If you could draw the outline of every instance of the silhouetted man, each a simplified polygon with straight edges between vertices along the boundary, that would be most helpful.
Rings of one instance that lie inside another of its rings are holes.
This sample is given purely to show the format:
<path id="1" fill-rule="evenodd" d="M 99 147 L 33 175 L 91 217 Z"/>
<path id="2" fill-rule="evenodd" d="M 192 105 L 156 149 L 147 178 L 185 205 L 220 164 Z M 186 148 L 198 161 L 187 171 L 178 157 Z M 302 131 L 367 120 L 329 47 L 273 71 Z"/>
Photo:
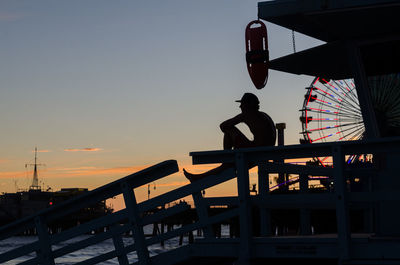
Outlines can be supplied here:
<path id="1" fill-rule="evenodd" d="M 270 116 L 263 112 L 259 111 L 259 101 L 256 95 L 249 93 L 245 93 L 241 99 L 236 101 L 241 103 L 240 105 L 241 113 L 238 115 L 221 123 L 220 128 L 224 134 L 223 143 L 224 150 L 266 146 L 274 146 L 276 139 L 276 130 L 275 125 Z M 192 174 L 183 169 L 185 175 L 190 181 L 194 181 L 210 175 L 217 174 L 228 168 L 234 166 L 231 164 L 221 164 L 223 165 L 201 174 Z M 240 123 L 245 123 L 249 128 L 254 137 L 254 140 L 250 140 L 235 126 Z"/>

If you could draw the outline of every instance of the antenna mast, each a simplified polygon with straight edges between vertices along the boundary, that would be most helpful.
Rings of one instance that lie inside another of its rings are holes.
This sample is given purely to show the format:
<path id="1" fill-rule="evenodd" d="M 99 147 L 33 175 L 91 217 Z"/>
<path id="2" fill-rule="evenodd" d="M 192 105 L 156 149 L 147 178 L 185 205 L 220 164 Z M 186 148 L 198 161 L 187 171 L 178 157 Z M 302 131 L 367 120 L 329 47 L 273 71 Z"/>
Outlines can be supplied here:
<path id="1" fill-rule="evenodd" d="M 27 167 L 29 165 L 34 166 L 34 170 L 32 184 L 29 188 L 31 190 L 41 190 L 41 188 L 39 184 L 37 168 L 37 166 L 41 166 L 45 164 L 38 164 L 37 161 L 37 147 L 35 147 L 35 157 L 34 164 L 26 164 L 25 167 Z"/>

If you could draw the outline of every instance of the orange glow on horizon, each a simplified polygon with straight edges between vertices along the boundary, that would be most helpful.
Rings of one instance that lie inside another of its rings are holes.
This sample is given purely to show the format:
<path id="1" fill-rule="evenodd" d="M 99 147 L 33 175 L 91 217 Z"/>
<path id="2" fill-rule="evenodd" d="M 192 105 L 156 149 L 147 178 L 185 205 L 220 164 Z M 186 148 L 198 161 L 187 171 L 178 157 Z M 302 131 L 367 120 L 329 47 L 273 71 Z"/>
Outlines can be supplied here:
<path id="1" fill-rule="evenodd" d="M 104 149 L 98 148 L 79 148 L 81 149 L 73 148 L 67 148 L 69 149 L 64 149 L 64 151 L 69 152 L 94 152 L 103 150 Z"/>

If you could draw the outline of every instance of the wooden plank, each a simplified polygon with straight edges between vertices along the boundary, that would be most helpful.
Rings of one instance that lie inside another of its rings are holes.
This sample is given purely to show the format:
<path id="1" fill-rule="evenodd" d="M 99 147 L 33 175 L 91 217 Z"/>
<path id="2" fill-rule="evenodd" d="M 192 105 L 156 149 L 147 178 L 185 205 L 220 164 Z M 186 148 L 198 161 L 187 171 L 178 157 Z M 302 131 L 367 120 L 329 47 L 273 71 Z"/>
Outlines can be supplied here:
<path id="1" fill-rule="evenodd" d="M 107 231 L 87 238 L 71 244 L 69 244 L 63 247 L 53 251 L 53 254 L 54 258 L 60 257 L 62 256 L 73 252 L 95 244 L 103 241 L 112 237 L 126 232 L 132 229 L 132 228 L 129 224 L 125 224 L 120 226 L 111 227 L 111 229 Z"/>
<path id="2" fill-rule="evenodd" d="M 39 216 L 35 217 L 35 222 L 36 230 L 38 235 L 39 243 L 39 248 L 36 252 L 39 259 L 39 263 L 42 264 L 51 265 L 55 265 L 49 236 L 47 226 L 43 217 L 39 215 Z"/>
<path id="3" fill-rule="evenodd" d="M 17 264 L 19 265 L 35 265 L 40 264 L 40 259 L 37 257 L 30 259 L 20 263 Z"/>
<path id="4" fill-rule="evenodd" d="M 278 173 L 297 174 L 301 174 L 315 176 L 332 176 L 333 174 L 333 170 L 332 168 L 313 166 L 302 165 L 298 165 L 287 163 L 273 163 L 269 162 L 265 165 L 269 173 Z"/>
<path id="5" fill-rule="evenodd" d="M 270 194 L 269 193 L 270 188 L 269 185 L 269 172 L 267 171 L 267 167 L 266 163 L 260 163 L 258 166 L 258 187 L 259 194 L 258 196 L 261 201 L 267 201 Z M 265 207 L 259 207 L 260 215 L 260 232 L 261 236 L 268 236 L 272 235 L 272 227 L 270 210 Z"/>
<path id="6" fill-rule="evenodd" d="M 77 236 L 89 233 L 98 228 L 108 226 L 114 223 L 120 222 L 128 217 L 127 210 L 123 209 L 114 213 L 92 220 L 75 227 L 71 228 L 60 233 L 59 234 L 55 234 L 51 236 L 51 241 L 52 245 L 56 244 L 60 242 L 65 241 Z"/>
<path id="7" fill-rule="evenodd" d="M 38 241 L 35 241 L 35 242 L 27 244 L 22 246 L 8 251 L 3 253 L 0 253 L 0 264 L 13 259 L 26 255 L 35 251 L 39 248 L 39 244 Z"/>
<path id="8" fill-rule="evenodd" d="M 151 264 L 154 265 L 174 265 L 184 261 L 190 258 L 192 253 L 192 249 L 191 245 L 187 245 L 182 247 L 165 252 L 157 255 L 153 257 L 151 257 Z M 138 263 L 139 262 L 135 262 L 131 264 L 133 265 L 137 265 Z"/>
<path id="9" fill-rule="evenodd" d="M 233 169 L 228 169 L 218 175 L 218 177 L 214 176 L 209 176 L 203 179 L 197 181 L 193 183 L 180 187 L 172 191 L 163 194 L 146 201 L 142 202 L 138 204 L 139 210 L 142 212 L 147 211 L 153 209 L 157 207 L 190 195 L 196 191 L 200 191 L 209 187 L 211 187 L 229 180 L 235 177 Z"/>
<path id="10" fill-rule="evenodd" d="M 239 215 L 239 209 L 237 208 L 233 208 L 235 209 L 228 210 L 222 213 L 212 216 L 208 218 L 207 222 L 201 221 L 192 224 L 188 224 L 182 227 L 165 233 L 148 239 L 146 240 L 146 244 L 149 245 L 155 244 L 181 235 L 186 233 L 192 231 L 202 228 L 210 224 L 217 223 L 222 221 Z"/>
<path id="11" fill-rule="evenodd" d="M 135 194 L 130 186 L 125 182 L 121 182 L 121 188 L 123 192 L 124 201 L 128 212 L 129 219 L 129 223 L 132 227 L 132 232 L 135 244 L 137 247 L 137 254 L 140 264 L 146 265 L 150 264 L 149 253 L 147 247 L 145 243 L 145 237 L 137 204 Z"/>
<path id="12" fill-rule="evenodd" d="M 336 196 L 332 193 L 324 193 L 322 194 L 275 194 L 268 196 L 268 200 L 263 200 L 257 197 L 251 197 L 252 201 L 256 204 L 263 207 L 273 209 L 294 209 L 303 208 L 318 209 L 323 208 L 328 209 L 336 207 Z"/>
<path id="13" fill-rule="evenodd" d="M 157 212 L 147 216 L 144 216 L 142 220 L 142 225 L 144 226 L 148 224 L 150 224 L 157 223 L 166 218 L 174 215 L 188 210 L 191 209 L 191 206 L 186 204 L 178 204 L 169 208 L 161 210 Z"/>
<path id="14" fill-rule="evenodd" d="M 206 205 L 211 206 L 238 206 L 239 204 L 239 202 L 238 197 L 234 196 L 230 196 L 226 197 L 206 197 L 202 199 L 204 200 Z"/>
<path id="15" fill-rule="evenodd" d="M 393 137 L 387 138 L 369 140 L 349 141 L 345 141 L 330 143 L 323 143 L 308 145 L 293 145 L 270 147 L 248 148 L 233 150 L 222 150 L 199 152 L 190 152 L 194 164 L 220 163 L 223 162 L 235 162 L 235 152 L 242 152 L 246 154 L 248 161 L 257 162 L 280 159 L 303 158 L 319 156 L 332 156 L 332 146 L 341 146 L 344 154 L 361 154 L 378 152 L 382 151 L 387 152 L 398 152 L 400 145 L 400 137 Z"/>
<path id="16" fill-rule="evenodd" d="M 206 222 L 207 224 L 209 216 L 208 215 L 208 207 L 205 203 L 201 193 L 201 191 L 194 192 L 192 196 L 195 204 L 196 210 L 198 217 L 201 222 Z M 213 236 L 213 229 L 211 225 L 208 225 L 203 228 L 203 231 L 206 238 L 209 238 Z"/>
<path id="17" fill-rule="evenodd" d="M 100 263 L 111 259 L 116 257 L 117 255 L 117 251 L 115 250 L 110 251 L 105 253 L 102 253 L 96 256 L 80 262 L 75 263 L 74 265 L 92 265 Z"/>
<path id="18" fill-rule="evenodd" d="M 346 180 L 344 174 L 343 174 L 345 162 L 345 158 L 343 153 L 341 147 L 335 146 L 333 149 L 334 182 L 334 186 L 336 198 L 336 213 L 337 225 L 338 237 L 339 259 L 342 260 L 348 260 L 350 257 L 350 232 L 349 223 L 350 225 L 349 217 L 346 187 Z"/>
<path id="19" fill-rule="evenodd" d="M 237 153 L 235 157 L 235 161 L 237 172 L 237 185 L 239 201 L 239 209 L 240 213 L 239 217 L 240 235 L 240 246 L 239 263 L 244 264 L 248 263 L 252 256 L 251 249 L 252 241 L 252 221 L 251 206 L 249 190 L 249 183 L 248 162 L 246 158 L 243 153 Z"/>
<path id="20" fill-rule="evenodd" d="M 121 234 L 119 234 L 112 237 L 114 246 L 116 253 L 117 258 L 120 265 L 129 265 L 129 262 L 126 253 L 124 245 Z"/>

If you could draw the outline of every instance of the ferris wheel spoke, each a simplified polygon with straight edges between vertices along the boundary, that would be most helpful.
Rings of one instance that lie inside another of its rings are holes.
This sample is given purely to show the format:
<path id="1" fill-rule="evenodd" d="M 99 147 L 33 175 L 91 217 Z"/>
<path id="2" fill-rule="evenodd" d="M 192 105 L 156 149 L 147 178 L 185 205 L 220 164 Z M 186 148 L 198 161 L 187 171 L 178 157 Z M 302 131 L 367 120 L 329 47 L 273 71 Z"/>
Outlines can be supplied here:
<path id="1" fill-rule="evenodd" d="M 345 117 L 347 117 L 362 118 L 361 114 L 357 113 L 342 112 L 326 109 L 315 108 L 311 107 L 307 107 L 307 111 L 315 113 L 317 113 L 325 115 L 337 115 Z"/>
<path id="2" fill-rule="evenodd" d="M 311 108 L 307 111 L 310 112 L 320 114 L 322 114 L 328 116 L 338 116 L 338 114 L 342 117 L 354 118 L 355 117 L 354 115 L 346 114 L 334 113 L 335 112 L 324 112 L 322 113 L 319 109 Z M 321 119 L 323 119 L 322 117 Z"/>
<path id="3" fill-rule="evenodd" d="M 349 95 L 352 97 L 348 97 L 349 99 L 350 100 L 357 105 L 358 104 L 356 100 L 355 102 L 353 98 L 352 99 L 353 94 L 352 94 L 350 89 L 349 88 L 344 86 L 335 80 L 332 80 L 333 84 L 331 84 L 331 82 L 326 83 L 331 87 L 334 88 L 339 94 L 341 93 L 343 97 L 347 97 Z"/>
<path id="4" fill-rule="evenodd" d="M 399 117 L 400 115 L 400 110 L 392 110 L 386 114 L 388 115 L 386 116 L 395 117 Z"/>
<path id="5" fill-rule="evenodd" d="M 362 135 L 364 131 L 364 127 L 362 126 L 357 126 L 355 129 L 351 128 L 347 129 L 342 131 L 343 137 L 339 138 L 339 140 L 341 140 L 345 138 L 355 139 L 357 139 L 353 137 L 356 136 L 360 136 Z M 343 134 L 343 132 L 347 132 L 347 134 Z M 354 130 L 351 130 L 352 129 Z"/>
<path id="6" fill-rule="evenodd" d="M 362 116 L 361 112 L 357 112 L 346 109 L 339 109 L 338 112 L 340 113 L 352 115 L 359 117 L 363 117 Z"/>
<path id="7" fill-rule="evenodd" d="M 359 104 L 357 103 L 355 103 L 355 105 L 351 102 L 347 100 L 346 94 L 342 95 L 344 96 L 339 95 L 339 93 L 331 89 L 331 85 L 332 86 L 329 82 L 327 86 L 327 84 L 323 84 L 324 87 L 329 90 L 332 91 L 333 94 L 335 94 L 340 102 L 345 102 L 350 106 L 351 106 L 356 109 L 359 108 Z"/>
<path id="8" fill-rule="evenodd" d="M 359 110 L 360 112 L 362 111 L 358 109 L 360 108 L 355 108 L 352 106 L 351 105 L 349 106 L 343 104 L 343 99 L 342 101 L 335 97 L 329 97 L 329 98 L 332 102 L 336 103 L 336 106 L 342 106 L 343 108 L 347 108 L 357 111 L 355 110 Z M 326 96 L 327 95 L 323 93 L 322 90 L 316 90 L 316 92 L 317 94 L 322 96 L 324 99 Z"/>
<path id="9" fill-rule="evenodd" d="M 349 107 L 351 106 L 343 105 L 338 105 L 338 107 L 337 105 L 338 109 L 346 111 L 352 113 L 356 113 L 361 114 L 361 109 L 356 109 Z"/>
<path id="10" fill-rule="evenodd" d="M 346 97 L 344 97 L 340 96 L 337 92 L 331 89 L 329 85 L 323 84 L 324 87 L 331 91 L 332 91 L 333 94 L 335 94 L 340 102 L 345 102 L 350 106 L 351 106 L 356 109 L 360 107 L 357 104 L 355 105 L 347 100 Z M 331 94 L 326 92 L 328 94 L 332 96 L 333 97 L 335 97 Z"/>
<path id="11" fill-rule="evenodd" d="M 314 99 L 319 102 L 319 105 L 322 106 L 328 107 L 336 110 L 337 109 L 344 110 L 353 113 L 358 113 L 358 111 L 343 105 L 342 106 L 333 104 L 329 102 L 322 100 L 317 99 L 312 97 Z M 361 110 L 359 113 L 361 114 Z"/>
<path id="12" fill-rule="evenodd" d="M 349 139 L 352 140 L 361 140 L 365 134 L 365 128 L 361 128 L 363 129 L 359 130 L 357 134 L 356 134 L 351 138 Z"/>
<path id="13" fill-rule="evenodd" d="M 334 134 L 330 134 L 313 140 L 310 139 L 310 140 L 312 143 L 315 142 L 320 141 L 327 138 L 334 136 Z"/>
<path id="14" fill-rule="evenodd" d="M 318 131 L 334 129 L 337 129 L 345 127 L 352 126 L 360 124 L 359 122 L 357 123 L 353 123 L 343 124 L 331 126 L 321 127 L 322 128 L 309 129 L 308 132 Z"/>
<path id="15" fill-rule="evenodd" d="M 340 127 L 357 126 L 361 126 L 361 127 L 363 126 L 363 122 L 350 122 L 352 123 L 341 124 Z"/>
<path id="16" fill-rule="evenodd" d="M 353 90 L 350 90 L 347 85 L 345 86 L 339 82 L 338 81 L 334 81 L 334 82 L 341 90 L 344 95 L 350 95 L 349 100 L 351 100 L 355 105 L 359 105 L 358 98 L 356 94 L 354 94 Z"/>
<path id="17" fill-rule="evenodd" d="M 389 103 L 388 105 L 389 105 L 393 108 L 395 108 L 400 109 L 400 104 L 399 106 L 400 102 L 400 94 L 398 95 L 393 95 L 399 98 L 395 99 L 393 99 L 392 102 Z"/>

